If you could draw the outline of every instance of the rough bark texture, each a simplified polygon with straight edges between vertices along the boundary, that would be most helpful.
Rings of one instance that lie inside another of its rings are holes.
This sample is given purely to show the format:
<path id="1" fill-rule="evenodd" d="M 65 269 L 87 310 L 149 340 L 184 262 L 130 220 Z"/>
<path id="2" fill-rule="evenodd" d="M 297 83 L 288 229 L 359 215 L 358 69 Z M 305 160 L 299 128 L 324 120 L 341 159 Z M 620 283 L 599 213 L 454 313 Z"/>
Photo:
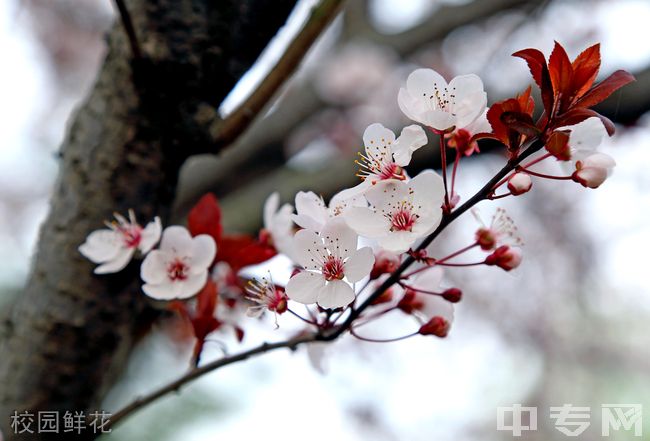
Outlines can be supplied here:
<path id="1" fill-rule="evenodd" d="M 67 439 L 68 435 L 13 435 L 9 418 L 15 411 L 64 410 L 95 410 L 123 366 L 141 327 L 150 322 L 153 315 L 139 289 L 138 264 L 133 264 L 117 275 L 93 276 L 93 266 L 76 251 L 89 232 L 100 227 L 113 211 L 124 212 L 129 208 L 135 208 L 138 218 L 145 222 L 157 214 L 166 219 L 174 195 L 179 167 L 189 155 L 209 148 L 210 141 L 205 123 L 215 117 L 214 110 L 284 22 L 295 1 L 283 0 L 134 0 L 127 3 L 145 56 L 132 64 L 130 50 L 119 23 L 110 31 L 106 59 L 90 96 L 76 114 L 61 150 L 60 178 L 53 194 L 50 213 L 42 229 L 31 276 L 23 294 L 18 298 L 2 334 L 0 365 L 0 427 L 8 439 Z"/>

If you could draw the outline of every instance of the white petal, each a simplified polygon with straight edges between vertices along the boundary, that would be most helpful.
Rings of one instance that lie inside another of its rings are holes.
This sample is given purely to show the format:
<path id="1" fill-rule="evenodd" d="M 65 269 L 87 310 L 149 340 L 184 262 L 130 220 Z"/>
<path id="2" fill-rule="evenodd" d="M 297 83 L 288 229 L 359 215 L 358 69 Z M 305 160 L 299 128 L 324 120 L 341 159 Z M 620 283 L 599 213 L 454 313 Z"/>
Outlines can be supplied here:
<path id="1" fill-rule="evenodd" d="M 84 243 L 78 248 L 81 254 L 90 260 L 95 263 L 102 263 L 110 260 L 117 256 L 121 249 L 124 248 L 124 244 L 121 235 L 112 230 L 106 229 L 102 229 L 91 232 Z"/>
<path id="2" fill-rule="evenodd" d="M 142 231 L 140 243 L 138 247 L 142 254 L 146 254 L 157 244 L 161 237 L 162 227 L 160 218 L 156 216 L 152 222 L 148 223 L 146 227 Z"/>
<path id="3" fill-rule="evenodd" d="M 435 172 L 431 170 L 425 170 L 409 181 L 408 186 L 413 192 L 413 202 L 416 207 L 421 206 L 431 207 L 437 210 L 442 205 L 444 198 L 444 184 L 442 178 Z"/>
<path id="4" fill-rule="evenodd" d="M 312 230 L 317 232 L 321 230 L 323 225 L 320 221 L 308 215 L 292 214 L 292 219 L 296 224 L 302 228 Z"/>
<path id="5" fill-rule="evenodd" d="M 97 267 L 94 271 L 95 274 L 102 274 L 113 273 L 121 271 L 130 261 L 135 251 L 135 248 L 122 248 L 118 254 L 108 261 Z"/>
<path id="6" fill-rule="evenodd" d="M 247 308 L 246 312 L 246 316 L 253 318 L 257 318 L 261 316 L 265 309 L 265 306 L 260 305 L 258 306 L 251 306 Z"/>
<path id="7" fill-rule="evenodd" d="M 160 249 L 164 251 L 170 251 L 177 255 L 182 256 L 190 255 L 192 248 L 192 238 L 189 232 L 185 227 L 179 226 L 169 226 L 163 231 Z"/>
<path id="8" fill-rule="evenodd" d="M 388 233 L 391 225 L 390 221 L 382 215 L 368 208 L 360 207 L 352 207 L 345 213 L 345 220 L 349 226 L 359 234 L 359 235 L 370 238 L 375 238 L 380 237 Z"/>
<path id="9" fill-rule="evenodd" d="M 425 132 L 420 125 L 411 125 L 404 128 L 401 133 L 399 138 L 394 142 L 392 150 L 394 159 L 397 164 L 401 166 L 407 166 L 410 162 L 412 153 L 427 143 L 428 139 Z"/>
<path id="10" fill-rule="evenodd" d="M 385 160 L 390 161 L 391 150 L 391 146 L 395 141 L 395 136 L 393 132 L 379 123 L 374 123 L 367 127 L 363 135 L 363 139 L 366 152 L 370 157 L 383 162 Z"/>
<path id="11" fill-rule="evenodd" d="M 491 126 L 487 118 L 487 113 L 488 109 L 485 109 L 474 121 L 464 128 L 466 130 L 472 135 L 479 133 L 484 133 L 491 132 Z"/>
<path id="12" fill-rule="evenodd" d="M 305 217 L 309 217 L 315 220 L 315 223 L 321 225 L 326 222 L 329 216 L 328 215 L 327 209 L 321 197 L 312 192 L 303 192 L 301 191 L 296 194 L 295 200 L 296 212 L 301 218 Z M 311 228 L 297 223 L 304 228 Z M 296 219 L 294 216 L 294 222 Z"/>
<path id="13" fill-rule="evenodd" d="M 140 275 L 143 281 L 150 284 L 160 284 L 167 280 L 167 263 L 170 256 L 164 252 L 159 250 L 154 250 L 148 253 L 141 265 L 140 271 Z"/>
<path id="14" fill-rule="evenodd" d="M 350 256 L 350 257 L 345 263 L 344 270 L 346 279 L 351 283 L 355 283 L 369 275 L 373 267 L 375 260 L 371 247 L 363 247 Z"/>
<path id="15" fill-rule="evenodd" d="M 586 150 L 593 151 L 600 145 L 604 137 L 607 136 L 607 132 L 601 120 L 596 117 L 591 117 L 575 125 L 566 127 L 571 130 L 569 141 L 569 144 L 572 149 L 579 150 Z"/>
<path id="16" fill-rule="evenodd" d="M 379 245 L 386 250 L 397 253 L 406 252 L 415 242 L 420 237 L 416 234 L 406 231 L 396 231 L 388 233 L 388 234 L 377 239 Z"/>
<path id="17" fill-rule="evenodd" d="M 327 253 L 323 244 L 321 237 L 312 230 L 299 230 L 296 234 L 293 240 L 293 252 L 298 264 L 309 269 L 320 269 L 327 255 Z"/>
<path id="18" fill-rule="evenodd" d="M 329 216 L 333 217 L 346 214 L 345 213 L 348 209 L 355 206 L 366 207 L 368 203 L 363 195 L 363 190 L 360 191 L 357 187 L 343 190 L 333 196 L 330 201 L 329 206 Z M 365 185 L 366 186 L 371 185 L 369 182 L 363 181 L 361 185 Z"/>
<path id="19" fill-rule="evenodd" d="M 408 197 L 408 187 L 403 181 L 389 180 L 384 180 L 372 185 L 365 193 L 366 198 L 371 205 L 375 207 L 383 207 L 392 202 L 402 201 Z"/>
<path id="20" fill-rule="evenodd" d="M 419 100 L 411 95 L 405 88 L 400 88 L 398 95 L 398 104 L 401 111 L 409 118 L 420 123 L 425 123 L 422 119 L 422 115 L 427 109 L 423 100 Z"/>
<path id="21" fill-rule="evenodd" d="M 583 167 L 597 167 L 606 169 L 609 171 L 616 166 L 615 160 L 610 156 L 604 153 L 598 152 L 592 154 L 588 156 L 582 161 Z"/>
<path id="22" fill-rule="evenodd" d="M 431 69 L 417 69 L 408 76 L 406 84 L 406 88 L 412 97 L 424 100 L 430 100 L 432 96 L 436 97 L 436 92 L 441 95 L 447 87 L 447 81 L 437 72 Z"/>
<path id="23" fill-rule="evenodd" d="M 213 261 L 216 254 L 217 248 L 214 239 L 208 235 L 202 234 L 192 238 L 192 247 L 190 256 L 191 258 L 191 274 L 197 274 L 207 269 Z"/>
<path id="24" fill-rule="evenodd" d="M 356 232 L 350 228 L 342 218 L 336 218 L 329 221 L 323 228 L 321 235 L 324 239 L 326 248 L 335 256 L 339 257 L 346 258 L 357 250 L 358 236 Z"/>
<path id="25" fill-rule="evenodd" d="M 319 292 L 325 285 L 325 279 L 322 274 L 309 271 L 303 271 L 291 277 L 285 288 L 286 293 L 289 298 L 294 301 L 305 304 L 309 304 L 316 303 Z"/>
<path id="26" fill-rule="evenodd" d="M 450 82 L 449 87 L 450 94 L 454 95 L 452 110 L 457 119 L 457 128 L 463 128 L 470 124 L 480 115 L 484 112 L 487 102 L 487 96 L 484 90 L 482 80 L 476 75 L 470 74 L 456 77 Z"/>
<path id="27" fill-rule="evenodd" d="M 457 125 L 457 118 L 450 113 L 446 111 L 440 110 L 431 110 L 423 113 L 423 123 L 437 130 L 441 131 L 445 131 Z"/>
<path id="28" fill-rule="evenodd" d="M 158 300 L 170 300 L 178 298 L 178 296 L 180 289 L 179 285 L 177 283 L 169 282 L 168 283 L 154 284 L 144 284 L 142 288 L 145 294 L 148 296 Z"/>
<path id="29" fill-rule="evenodd" d="M 356 298 L 353 290 L 349 284 L 340 280 L 329 281 L 324 287 L 322 287 L 318 294 L 318 303 L 322 308 L 329 309 L 343 307 L 347 306 Z"/>
<path id="30" fill-rule="evenodd" d="M 207 269 L 197 274 L 191 274 L 187 279 L 180 281 L 174 281 L 175 284 L 179 285 L 179 291 L 177 297 L 181 299 L 188 298 L 193 296 L 203 289 L 207 281 L 208 275 Z"/>
<path id="31" fill-rule="evenodd" d="M 279 206 L 279 202 L 280 200 L 278 191 L 269 195 L 265 202 L 263 212 L 263 220 L 265 229 L 270 229 L 272 222 L 273 215 L 275 214 Z"/>

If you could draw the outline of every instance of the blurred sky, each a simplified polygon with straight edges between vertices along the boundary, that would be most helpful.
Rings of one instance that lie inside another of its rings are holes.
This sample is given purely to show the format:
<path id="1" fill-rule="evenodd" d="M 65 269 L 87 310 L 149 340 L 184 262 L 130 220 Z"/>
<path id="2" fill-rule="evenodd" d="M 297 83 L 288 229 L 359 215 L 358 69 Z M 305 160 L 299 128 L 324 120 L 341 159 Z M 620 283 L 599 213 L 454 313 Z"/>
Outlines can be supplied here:
<path id="1" fill-rule="evenodd" d="M 616 173 L 597 192 L 554 182 L 536 182 L 534 189 L 545 197 L 523 205 L 518 199 L 502 204 L 510 210 L 527 242 L 525 262 L 515 276 L 489 268 L 466 274 L 450 272 L 446 283 L 461 286 L 467 295 L 456 310 L 456 319 L 450 337 L 444 340 L 420 338 L 390 345 L 362 344 L 345 339 L 325 349 L 326 376 L 311 367 L 304 348 L 295 353 L 277 353 L 218 372 L 195 383 L 178 396 L 170 396 L 140 414 L 108 439 L 113 440 L 203 440 L 207 439 L 328 440 L 493 440 L 511 438 L 494 430 L 496 407 L 536 399 L 542 405 L 594 405 L 594 426 L 599 427 L 598 406 L 603 402 L 643 403 L 650 414 L 650 389 L 643 377 L 643 362 L 649 362 L 647 328 L 650 306 L 645 245 L 650 244 L 650 148 L 650 118 L 642 119 L 636 127 L 622 130 L 602 148 L 617 159 Z M 47 197 L 56 175 L 56 153 L 69 113 L 90 84 L 91 77 L 62 99 L 55 90 L 59 83 L 26 15 L 14 0 L 0 1 L 0 49 L 7 60 L 0 73 L 0 196 L 0 259 L 0 290 L 19 287 L 26 277 L 38 227 L 47 210 Z M 571 34 L 591 25 L 599 31 L 593 38 L 603 43 L 604 72 L 623 67 L 634 71 L 650 65 L 650 1 L 611 1 L 589 2 L 565 2 L 552 6 L 538 22 L 514 33 L 505 46 L 489 47 L 489 29 L 474 27 L 453 33 L 442 46 L 445 61 L 459 73 L 466 73 L 486 53 L 500 62 L 487 61 L 485 81 L 496 90 L 512 91 L 512 80 L 525 86 L 529 81 L 524 63 L 508 58 L 512 51 L 532 45 L 548 52 L 554 40 L 567 41 L 573 57 L 586 41 L 572 41 Z M 108 409 L 183 373 L 187 356 L 163 333 L 156 333 L 137 351 L 122 384 L 106 399 Z M 408 28 L 438 4 L 434 1 L 379 0 L 372 2 L 372 17 L 383 32 L 394 33 Z M 274 44 L 223 105 L 222 110 L 228 112 L 255 84 L 305 17 L 313 0 L 304 0 Z M 574 209 L 568 226 L 557 220 L 568 236 L 557 255 L 547 248 L 553 226 L 534 217 L 558 201 Z M 562 275 L 561 261 L 571 250 L 572 237 L 587 236 L 592 256 L 577 285 L 568 285 L 572 275 Z M 482 183 L 498 165 L 494 160 L 473 161 L 462 167 L 461 190 L 466 195 Z M 449 236 L 447 246 L 462 245 L 477 227 L 469 215 Z M 271 318 L 260 323 L 251 323 L 246 346 L 266 338 L 273 327 Z M 299 329 L 286 317 L 282 317 L 275 339 Z M 605 350 L 605 358 L 622 357 L 618 362 L 589 365 L 586 360 Z M 392 316 L 383 326 L 399 334 L 404 317 Z M 565 439 L 550 429 L 543 439 Z M 216 345 L 204 356 L 208 359 L 220 355 Z M 481 207 L 488 220 L 495 206 Z M 90 68 L 99 62 L 102 50 L 97 50 Z"/>

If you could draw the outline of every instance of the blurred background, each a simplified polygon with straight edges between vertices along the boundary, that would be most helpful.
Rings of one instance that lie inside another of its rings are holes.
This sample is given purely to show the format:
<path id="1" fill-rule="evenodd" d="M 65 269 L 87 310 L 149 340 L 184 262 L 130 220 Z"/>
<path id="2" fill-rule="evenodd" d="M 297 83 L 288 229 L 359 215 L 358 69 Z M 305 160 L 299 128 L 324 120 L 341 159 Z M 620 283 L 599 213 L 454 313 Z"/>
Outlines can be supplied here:
<path id="1" fill-rule="evenodd" d="M 271 354 L 212 374 L 141 412 L 106 437 L 108 441 L 238 439 L 299 440 L 511 440 L 512 433 L 496 431 L 496 408 L 517 403 L 538 407 L 538 431 L 522 433 L 525 440 L 564 440 L 549 417 L 549 406 L 591 406 L 591 425 L 579 439 L 601 439 L 601 403 L 644 404 L 646 431 L 650 431 L 650 288 L 646 278 L 648 255 L 641 249 L 650 242 L 650 85 L 650 0 L 485 0 L 465 1 L 419 0 L 349 0 L 341 15 L 318 43 L 272 108 L 229 150 L 218 156 L 190 158 L 183 171 L 175 212 L 178 221 L 203 192 L 215 191 L 222 201 L 227 231 L 253 231 L 261 225 L 261 205 L 271 189 L 278 189 L 287 203 L 301 189 L 328 195 L 355 182 L 353 159 L 366 126 L 376 121 L 397 130 L 407 123 L 396 105 L 397 90 L 415 66 L 432 67 L 447 77 L 474 72 L 484 79 L 490 103 L 521 91 L 532 81 L 525 63 L 509 55 L 516 50 L 533 46 L 549 54 L 555 39 L 564 45 L 572 58 L 589 45 L 602 42 L 602 77 L 622 67 L 639 79 L 598 107 L 619 125 L 617 134 L 601 148 L 617 160 L 616 172 L 598 191 L 587 190 L 573 183 L 537 181 L 529 194 L 497 204 L 508 209 L 526 243 L 524 262 L 514 275 L 489 267 L 445 272 L 445 285 L 460 287 L 466 296 L 457 308 L 453 327 L 448 339 L 418 338 L 392 344 L 372 344 L 345 339 L 326 347 Z M 110 0 L 5 0 L 0 3 L 0 47 L 6 59 L 0 72 L 0 259 L 0 310 L 21 292 L 57 171 L 57 151 L 72 113 L 92 85 L 104 53 L 103 34 L 116 18 Z M 123 378 L 107 398 L 104 408 L 109 411 L 185 372 L 191 344 L 183 340 L 170 321 L 162 321 L 139 346 Z M 219 109 L 227 114 L 253 89 L 307 17 L 314 0 L 301 0 L 284 28 Z M 504 161 L 498 150 L 489 150 L 462 163 L 459 194 L 467 199 Z M 246 347 L 300 330 L 290 318 L 282 316 L 279 331 L 273 331 L 273 317 L 247 325 Z M 470 242 L 477 223 L 466 215 L 431 249 L 440 257 Z M 382 331 L 400 334 L 407 318 L 397 315 L 382 322 Z M 434 163 L 433 148 L 419 150 L 415 167 Z M 240 349 L 229 334 L 214 336 L 232 351 Z M 481 205 L 482 216 L 489 222 L 495 203 Z M 215 342 L 203 358 L 219 357 L 221 345 Z M 620 430 L 609 437 L 615 440 L 638 439 Z"/>

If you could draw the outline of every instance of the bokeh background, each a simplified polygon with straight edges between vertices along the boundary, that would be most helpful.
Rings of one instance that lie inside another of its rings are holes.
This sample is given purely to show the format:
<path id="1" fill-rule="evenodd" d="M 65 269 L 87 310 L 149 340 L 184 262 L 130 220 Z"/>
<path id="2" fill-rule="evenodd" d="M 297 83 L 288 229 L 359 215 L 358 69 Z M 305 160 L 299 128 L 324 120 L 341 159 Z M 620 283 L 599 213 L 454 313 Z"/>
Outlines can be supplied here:
<path id="1" fill-rule="evenodd" d="M 523 90 L 531 81 L 526 65 L 509 54 L 530 46 L 549 53 L 555 39 L 564 45 L 572 57 L 594 42 L 602 42 L 603 76 L 621 67 L 637 75 L 637 83 L 616 94 L 599 108 L 619 125 L 617 134 L 602 147 L 618 161 L 615 173 L 598 191 L 584 189 L 576 184 L 535 181 L 531 194 L 501 203 L 515 220 L 526 243 L 524 264 L 512 275 L 490 267 L 446 272 L 445 284 L 462 288 L 466 296 L 456 309 L 454 326 L 447 339 L 418 338 L 390 345 L 366 343 L 345 339 L 326 347 L 271 354 L 212 374 L 141 412 L 105 438 L 111 441 L 237 439 L 299 440 L 511 440 L 511 433 L 496 431 L 496 408 L 517 403 L 539 407 L 538 431 L 523 433 L 524 440 L 559 440 L 567 437 L 554 428 L 548 408 L 566 403 L 592 408 L 591 426 L 579 439 L 600 439 L 601 403 L 636 403 L 645 405 L 646 432 L 650 433 L 650 289 L 647 279 L 650 233 L 650 63 L 650 0 L 485 0 L 465 1 L 419 0 L 352 0 L 313 50 L 274 106 L 227 153 L 191 159 L 186 165 L 176 203 L 178 221 L 204 191 L 215 191 L 222 200 L 228 231 L 252 231 L 261 224 L 261 204 L 271 189 L 278 189 L 289 203 L 298 189 L 312 190 L 327 196 L 353 182 L 353 158 L 366 125 L 378 121 L 397 129 L 406 123 L 396 104 L 397 89 L 414 66 L 430 66 L 448 76 L 475 72 L 484 79 L 490 103 Z M 57 151 L 70 116 L 91 86 L 104 54 L 103 34 L 116 18 L 110 0 L 5 0 L 0 3 L 0 50 L 4 57 L 0 77 L 0 308 L 4 310 L 23 285 L 57 171 Z M 162 321 L 140 345 L 120 382 L 103 405 L 109 411 L 186 371 L 190 346 L 172 319 Z M 250 92 L 306 18 L 314 0 L 301 0 L 286 25 L 221 107 L 226 114 Z M 498 150 L 490 150 L 462 164 L 459 193 L 468 197 L 499 168 L 503 158 Z M 246 346 L 299 331 L 297 324 L 282 316 L 278 332 L 270 319 L 247 324 Z M 477 222 L 467 215 L 431 249 L 436 256 L 469 243 Z M 230 334 L 216 334 L 204 358 L 219 357 L 223 343 L 233 352 L 239 348 Z M 383 322 L 381 332 L 400 332 L 406 319 L 397 315 Z M 435 158 L 423 148 L 415 157 L 420 167 Z M 482 204 L 481 213 L 488 222 L 496 204 Z M 637 439 L 631 433 L 615 432 L 609 440 Z"/>

